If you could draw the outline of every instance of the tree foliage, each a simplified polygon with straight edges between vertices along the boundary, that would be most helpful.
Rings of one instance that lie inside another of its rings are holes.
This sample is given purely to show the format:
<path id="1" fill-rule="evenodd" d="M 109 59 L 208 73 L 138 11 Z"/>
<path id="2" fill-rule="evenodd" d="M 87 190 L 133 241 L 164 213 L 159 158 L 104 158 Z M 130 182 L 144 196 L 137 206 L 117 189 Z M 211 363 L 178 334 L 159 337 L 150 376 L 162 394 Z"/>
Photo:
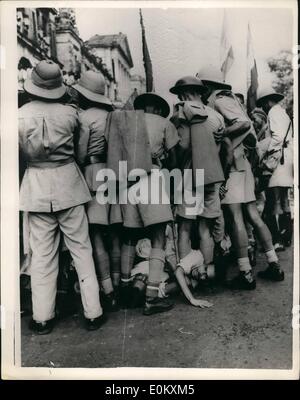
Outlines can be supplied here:
<path id="1" fill-rule="evenodd" d="M 275 57 L 269 59 L 268 64 L 271 71 L 275 74 L 275 78 L 273 82 L 273 87 L 275 91 L 284 95 L 285 97 L 282 103 L 283 106 L 287 111 L 290 117 L 294 116 L 293 115 L 293 67 L 292 60 L 293 54 L 289 51 L 283 50 Z"/>

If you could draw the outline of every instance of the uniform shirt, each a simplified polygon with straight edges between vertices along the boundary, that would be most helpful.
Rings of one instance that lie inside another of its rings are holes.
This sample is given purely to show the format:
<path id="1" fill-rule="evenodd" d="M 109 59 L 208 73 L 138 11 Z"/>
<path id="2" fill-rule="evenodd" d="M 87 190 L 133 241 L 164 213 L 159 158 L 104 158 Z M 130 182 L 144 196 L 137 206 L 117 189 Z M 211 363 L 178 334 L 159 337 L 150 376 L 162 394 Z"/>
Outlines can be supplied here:
<path id="1" fill-rule="evenodd" d="M 218 150 L 222 141 L 225 130 L 225 124 L 222 115 L 211 108 L 203 105 L 202 103 L 194 102 L 184 102 L 176 104 L 175 111 L 171 119 L 174 123 L 177 129 L 179 137 L 179 144 L 181 156 L 179 162 L 180 163 L 179 167 L 183 170 L 192 167 L 192 158 L 191 139 L 190 124 L 193 119 L 193 105 L 201 107 L 196 109 L 195 114 L 197 118 L 197 113 L 201 112 L 202 116 L 206 118 L 206 123 L 208 129 L 214 137 Z M 211 149 L 206 149 L 207 154 L 211 154 Z"/>
<path id="2" fill-rule="evenodd" d="M 211 95 L 208 100 L 208 106 L 219 112 L 223 116 L 226 126 L 231 126 L 238 122 L 249 122 L 251 126 L 248 131 L 232 139 L 232 142 L 234 150 L 234 164 L 231 169 L 233 171 L 245 171 L 245 154 L 244 149 L 243 142 L 248 135 L 251 134 L 256 138 L 256 135 L 252 123 L 246 113 L 245 110 L 235 95 L 231 91 L 227 90 L 216 90 Z"/>
<path id="3" fill-rule="evenodd" d="M 73 140 L 75 131 L 78 127 L 78 113 L 74 107 L 55 103 L 35 100 L 19 108 L 19 143 L 21 154 L 25 161 L 30 163 L 34 162 L 42 165 L 43 162 L 54 163 L 61 162 L 62 164 L 74 156 L 74 145 Z M 20 192 L 20 209 L 24 211 L 41 212 L 58 211 L 84 203 L 90 200 L 89 191 L 77 164 L 73 162 L 57 167 L 30 167 L 26 169 L 22 182 Z"/>
<path id="4" fill-rule="evenodd" d="M 95 107 L 89 109 L 84 111 L 79 112 L 79 124 L 80 126 L 77 153 L 78 160 L 80 164 L 84 163 L 86 156 L 101 155 L 105 154 L 107 151 L 105 132 L 106 122 L 108 114 L 107 110 L 102 109 Z"/>
<path id="5" fill-rule="evenodd" d="M 148 135 L 150 144 L 151 154 L 152 158 L 160 159 L 164 159 L 164 153 L 169 151 L 171 149 L 178 143 L 179 139 L 177 131 L 174 125 L 167 119 L 155 114 L 145 113 L 145 118 Z"/>
<path id="6" fill-rule="evenodd" d="M 268 124 L 271 137 L 268 149 L 268 151 L 273 150 L 279 150 L 282 148 L 283 142 L 289 128 L 289 132 L 287 136 L 287 141 L 291 140 L 292 132 L 292 127 L 290 123 L 290 119 L 288 115 L 284 109 L 278 104 L 277 104 L 271 108 L 268 114 Z"/>

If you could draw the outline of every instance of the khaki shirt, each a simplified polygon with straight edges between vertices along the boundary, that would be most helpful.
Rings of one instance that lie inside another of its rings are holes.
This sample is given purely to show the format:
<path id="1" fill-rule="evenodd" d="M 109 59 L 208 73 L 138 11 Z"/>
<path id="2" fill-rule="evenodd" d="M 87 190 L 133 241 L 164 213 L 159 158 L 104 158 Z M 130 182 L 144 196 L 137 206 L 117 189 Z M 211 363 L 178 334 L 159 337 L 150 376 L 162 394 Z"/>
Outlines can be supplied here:
<path id="1" fill-rule="evenodd" d="M 249 130 L 245 133 L 243 133 L 239 136 L 234 138 L 232 142 L 234 150 L 234 164 L 231 168 L 231 171 L 244 171 L 246 167 L 245 162 L 246 157 L 245 154 L 245 150 L 243 144 L 244 139 L 250 134 L 256 136 L 252 123 L 247 114 L 245 110 L 236 97 L 231 91 L 227 90 L 216 90 L 211 95 L 208 100 L 208 105 L 217 111 L 223 116 L 226 126 L 231 126 L 237 122 L 250 122 L 251 126 Z"/>
<path id="2" fill-rule="evenodd" d="M 284 109 L 278 104 L 275 104 L 270 110 L 268 114 L 268 123 L 271 139 L 269 145 L 268 151 L 275 150 L 279 150 L 282 148 L 285 137 L 287 142 L 291 141 L 292 135 L 292 124 L 290 123 L 290 119 L 288 115 Z"/>
<path id="3" fill-rule="evenodd" d="M 82 164 L 84 163 L 86 156 L 102 155 L 106 154 L 107 150 L 105 134 L 105 130 L 107 118 L 109 112 L 105 110 L 95 107 L 79 112 L 79 124 L 80 125 L 79 136 L 77 151 L 77 155 L 79 163 Z"/>
<path id="4" fill-rule="evenodd" d="M 21 184 L 20 195 L 20 209 L 24 211 L 39 212 L 48 212 L 61 210 L 85 203 L 91 198 L 85 181 L 75 161 L 70 162 L 74 154 L 74 134 L 78 126 L 78 113 L 74 107 L 60 104 L 35 100 L 19 108 L 19 144 L 22 156 L 29 165 L 26 170 Z M 30 166 L 31 162 L 38 165 Z"/>
<path id="5" fill-rule="evenodd" d="M 150 145 L 152 158 L 155 158 L 159 160 L 164 158 L 164 154 L 174 147 L 179 141 L 179 137 L 175 126 L 167 119 L 155 114 L 145 113 L 145 118 L 146 124 Z"/>

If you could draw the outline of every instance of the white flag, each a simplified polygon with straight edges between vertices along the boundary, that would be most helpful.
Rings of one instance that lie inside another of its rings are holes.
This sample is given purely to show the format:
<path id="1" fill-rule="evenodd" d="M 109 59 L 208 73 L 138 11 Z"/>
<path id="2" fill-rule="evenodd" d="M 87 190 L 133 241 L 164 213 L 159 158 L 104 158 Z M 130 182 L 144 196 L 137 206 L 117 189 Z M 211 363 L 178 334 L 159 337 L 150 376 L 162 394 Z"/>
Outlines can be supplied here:
<path id="1" fill-rule="evenodd" d="M 220 51 L 221 66 L 221 70 L 223 74 L 223 79 L 225 80 L 227 73 L 231 67 L 233 63 L 234 59 L 233 49 L 231 44 L 229 40 L 228 39 L 228 23 L 226 11 L 224 11 L 223 23 L 221 36 Z"/>

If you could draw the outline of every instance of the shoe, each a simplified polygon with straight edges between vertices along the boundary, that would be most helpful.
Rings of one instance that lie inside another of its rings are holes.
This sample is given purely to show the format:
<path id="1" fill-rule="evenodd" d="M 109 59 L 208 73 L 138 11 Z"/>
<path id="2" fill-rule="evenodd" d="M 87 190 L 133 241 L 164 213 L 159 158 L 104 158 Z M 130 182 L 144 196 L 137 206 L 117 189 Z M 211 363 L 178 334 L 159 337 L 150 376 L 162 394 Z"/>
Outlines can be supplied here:
<path id="1" fill-rule="evenodd" d="M 284 246 L 286 247 L 290 247 L 292 242 L 292 241 L 288 239 L 284 239 Z"/>
<path id="2" fill-rule="evenodd" d="M 96 318 L 91 319 L 85 318 L 86 329 L 89 331 L 93 331 L 99 329 L 107 320 L 107 318 L 105 314 L 102 314 L 102 315 Z"/>
<path id="3" fill-rule="evenodd" d="M 285 251 L 285 248 L 283 244 L 281 243 L 275 243 L 274 248 L 276 252 L 281 252 Z"/>
<path id="4" fill-rule="evenodd" d="M 36 322 L 35 320 L 31 319 L 29 323 L 29 329 L 33 331 L 35 333 L 39 335 L 44 335 L 49 334 L 52 332 L 54 325 L 55 318 L 52 319 L 44 322 Z"/>
<path id="5" fill-rule="evenodd" d="M 119 310 L 120 309 L 119 304 L 118 297 L 117 295 L 114 291 L 110 293 L 105 295 L 106 294 L 102 294 L 100 295 L 101 301 L 101 305 L 102 305 L 105 312 L 115 312 Z"/>
<path id="6" fill-rule="evenodd" d="M 132 289 L 131 285 L 121 285 L 120 288 L 120 306 L 122 309 L 126 309 L 131 308 L 132 298 Z"/>
<path id="7" fill-rule="evenodd" d="M 146 300 L 143 312 L 143 315 L 149 316 L 158 313 L 160 313 L 168 311 L 173 308 L 174 304 L 173 302 L 172 302 L 168 299 L 163 299 L 156 297 L 158 298 L 149 299 L 149 298 Z"/>
<path id="8" fill-rule="evenodd" d="M 276 262 L 271 262 L 265 271 L 259 271 L 257 275 L 261 278 L 264 279 L 274 281 L 283 281 L 284 279 L 284 273 L 281 269 L 279 264 Z"/>
<path id="9" fill-rule="evenodd" d="M 218 249 L 216 245 L 215 247 L 214 259 L 215 271 L 215 282 L 219 284 L 223 284 L 226 280 L 228 265 L 229 265 L 229 261 L 228 252 L 226 252 L 220 247 L 222 246 L 217 246 L 219 247 Z"/>
<path id="10" fill-rule="evenodd" d="M 292 242 L 292 237 L 291 233 L 286 230 L 282 232 L 281 231 L 281 236 L 283 244 L 286 247 L 290 247 Z"/>
<path id="11" fill-rule="evenodd" d="M 136 274 L 132 283 L 131 296 L 131 305 L 130 303 L 131 308 L 136 308 L 141 307 L 144 305 L 145 301 L 145 297 L 147 280 L 147 276 L 143 274 Z"/>
<path id="12" fill-rule="evenodd" d="M 255 279 L 254 279 L 251 271 L 246 274 L 244 272 L 240 272 L 239 275 L 234 278 L 227 283 L 227 287 L 230 289 L 235 290 L 254 290 L 256 287 L 256 283 Z"/>

